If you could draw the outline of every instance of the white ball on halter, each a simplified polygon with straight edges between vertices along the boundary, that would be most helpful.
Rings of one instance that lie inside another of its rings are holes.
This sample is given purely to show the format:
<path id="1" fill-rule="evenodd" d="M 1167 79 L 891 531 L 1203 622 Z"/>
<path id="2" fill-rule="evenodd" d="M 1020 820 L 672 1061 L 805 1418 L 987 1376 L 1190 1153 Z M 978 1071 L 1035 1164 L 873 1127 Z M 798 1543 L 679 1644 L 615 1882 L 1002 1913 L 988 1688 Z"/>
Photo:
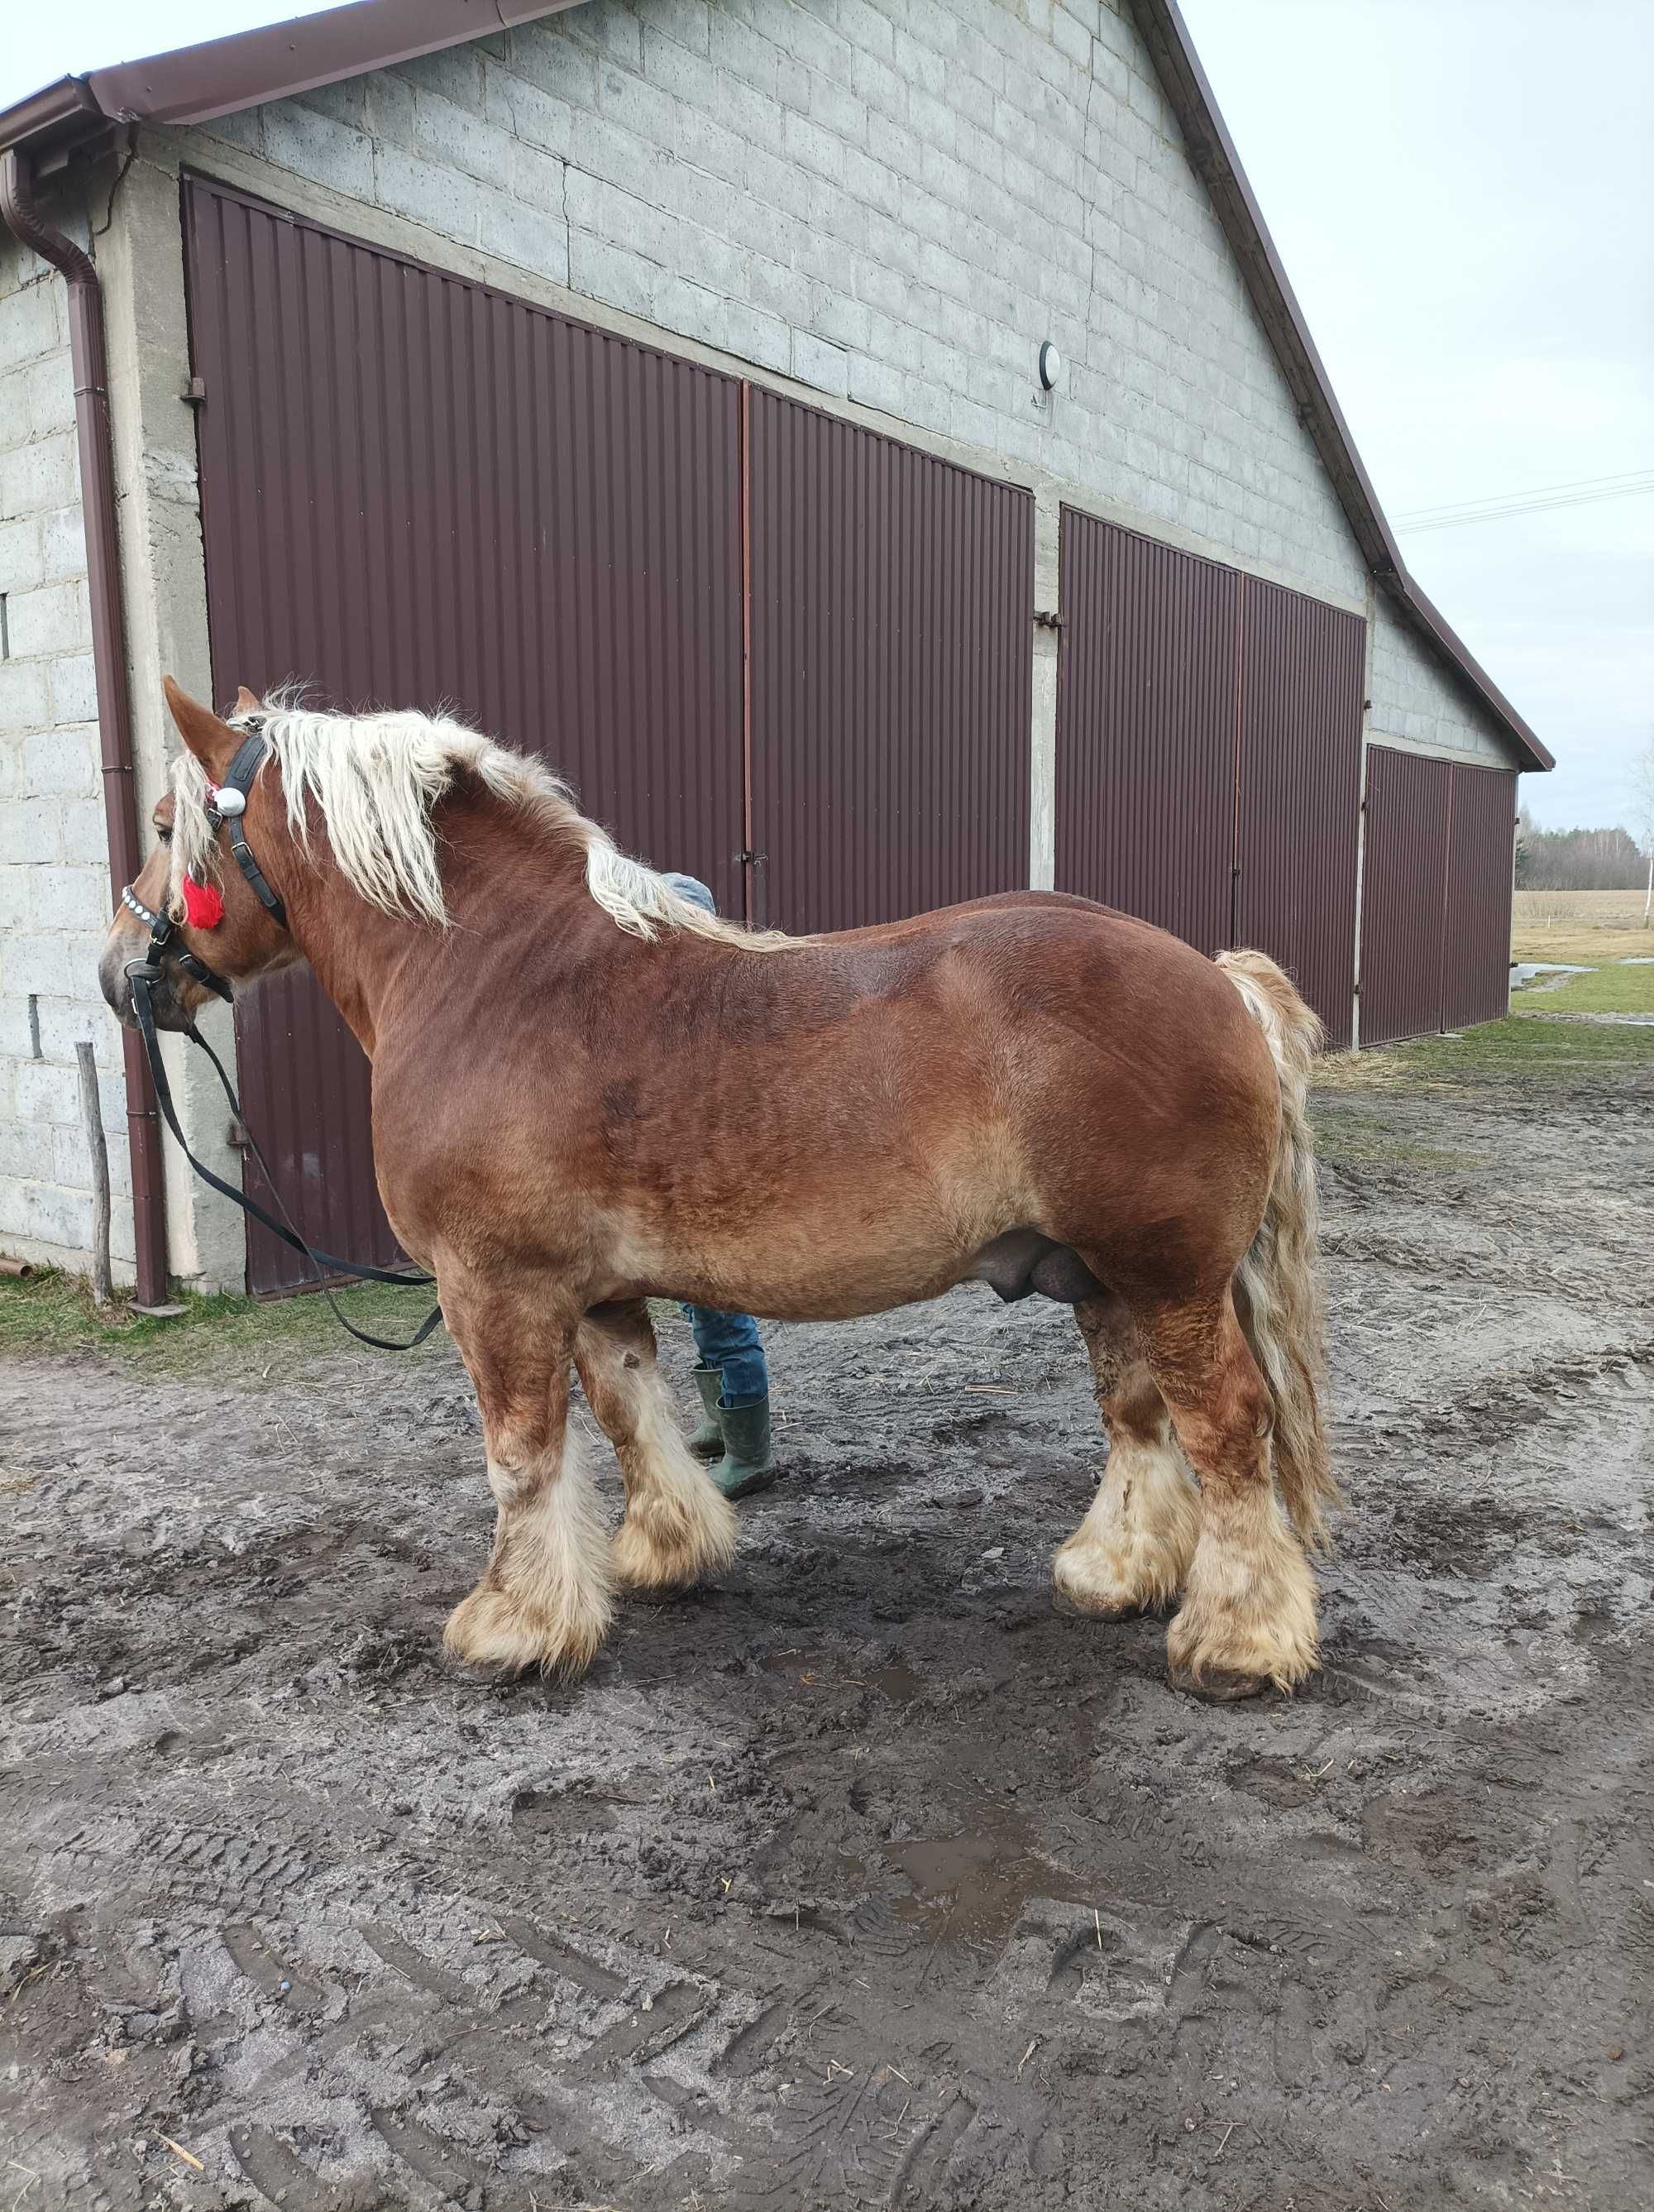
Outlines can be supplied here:
<path id="1" fill-rule="evenodd" d="M 227 787 L 214 790 L 212 796 L 212 804 L 215 811 L 222 817 L 241 816 L 245 811 L 246 795 L 236 787 Z"/>

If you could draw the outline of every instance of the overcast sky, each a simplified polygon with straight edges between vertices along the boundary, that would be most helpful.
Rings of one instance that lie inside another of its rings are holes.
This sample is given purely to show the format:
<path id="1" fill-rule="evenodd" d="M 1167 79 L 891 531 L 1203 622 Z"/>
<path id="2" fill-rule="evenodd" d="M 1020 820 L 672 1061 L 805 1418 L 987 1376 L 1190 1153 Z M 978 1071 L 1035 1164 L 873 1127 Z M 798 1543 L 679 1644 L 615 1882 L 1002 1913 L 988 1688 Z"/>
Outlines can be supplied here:
<path id="1" fill-rule="evenodd" d="M 1654 0 L 1181 0 L 1186 19 L 1356 440 L 1392 521 L 1412 512 L 1654 470 Z M 1613 821 L 1624 811 L 1632 754 L 1654 733 L 1654 498 L 1644 494 L 1401 536 L 1413 572 L 1559 759 L 1555 775 L 1524 780 L 1524 797 L 1547 825 Z M 250 0 L 58 0 L 12 12 L 0 49 L 0 104 L 64 73 L 314 9 Z"/>

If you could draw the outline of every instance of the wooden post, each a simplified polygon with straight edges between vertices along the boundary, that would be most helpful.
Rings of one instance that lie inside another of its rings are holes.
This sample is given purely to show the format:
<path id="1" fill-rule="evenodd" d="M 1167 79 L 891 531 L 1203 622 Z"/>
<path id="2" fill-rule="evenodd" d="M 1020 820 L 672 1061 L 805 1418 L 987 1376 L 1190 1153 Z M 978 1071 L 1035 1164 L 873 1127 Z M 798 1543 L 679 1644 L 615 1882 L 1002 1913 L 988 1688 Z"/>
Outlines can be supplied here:
<path id="1" fill-rule="evenodd" d="M 94 1298 L 100 1308 L 109 1304 L 112 1292 L 110 1251 L 111 1196 L 106 1143 L 101 1120 L 100 1094 L 93 1045 L 82 1040 L 76 1044 L 82 1105 L 91 1160 L 94 1200 L 93 1274 Z"/>

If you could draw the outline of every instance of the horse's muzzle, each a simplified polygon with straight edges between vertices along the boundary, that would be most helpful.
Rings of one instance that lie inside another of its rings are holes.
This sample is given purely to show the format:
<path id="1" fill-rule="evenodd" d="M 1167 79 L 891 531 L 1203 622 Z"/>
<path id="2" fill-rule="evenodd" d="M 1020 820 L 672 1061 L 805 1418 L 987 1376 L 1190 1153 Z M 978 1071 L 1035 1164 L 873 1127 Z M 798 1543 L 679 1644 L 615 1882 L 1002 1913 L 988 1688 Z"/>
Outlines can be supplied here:
<path id="1" fill-rule="evenodd" d="M 117 930 L 110 935 L 99 961 L 99 981 L 103 997 L 121 1022 L 127 1027 L 136 1028 L 130 968 L 142 965 L 151 976 L 151 1006 L 157 1029 L 185 1031 L 191 1027 L 193 1015 L 179 1003 L 178 979 L 166 963 L 159 965 L 146 958 L 147 941 L 140 933 Z"/>

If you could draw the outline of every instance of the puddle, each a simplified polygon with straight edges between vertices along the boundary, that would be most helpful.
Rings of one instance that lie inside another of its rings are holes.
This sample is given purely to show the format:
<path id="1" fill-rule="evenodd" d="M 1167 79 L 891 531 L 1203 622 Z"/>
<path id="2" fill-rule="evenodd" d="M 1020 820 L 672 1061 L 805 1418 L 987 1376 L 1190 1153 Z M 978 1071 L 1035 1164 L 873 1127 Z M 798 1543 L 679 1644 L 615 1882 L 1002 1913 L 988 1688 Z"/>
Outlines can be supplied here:
<path id="1" fill-rule="evenodd" d="M 789 1650 L 766 1654 L 761 1663 L 763 1671 L 789 1674 L 803 1687 L 821 1691 L 856 1688 L 874 1688 L 895 1705 L 912 1703 L 924 1698 L 927 1686 L 924 1679 L 905 1662 L 899 1662 L 861 1674 L 839 1669 L 823 1654 L 799 1650 Z"/>
<path id="2" fill-rule="evenodd" d="M 1579 974 L 1590 972 L 1585 966 L 1572 963 L 1512 963 L 1511 980 L 1512 988 L 1520 988 L 1530 984 L 1538 978 Z"/>
<path id="3" fill-rule="evenodd" d="M 954 1833 L 884 1846 L 882 1855 L 886 1863 L 911 1883 L 915 1895 L 896 1904 L 897 1916 L 954 1937 L 999 1937 L 1016 1924 L 1032 1899 L 1084 1901 L 1070 1879 L 1033 1850 L 1028 1826 L 1013 1807 L 978 1802 L 975 1820 Z"/>
<path id="4" fill-rule="evenodd" d="M 609 1808 L 614 1801 L 527 1789 L 517 1792 L 509 1811 L 512 1827 L 531 1833 L 572 1836 L 614 1830 L 617 1818 Z"/>

